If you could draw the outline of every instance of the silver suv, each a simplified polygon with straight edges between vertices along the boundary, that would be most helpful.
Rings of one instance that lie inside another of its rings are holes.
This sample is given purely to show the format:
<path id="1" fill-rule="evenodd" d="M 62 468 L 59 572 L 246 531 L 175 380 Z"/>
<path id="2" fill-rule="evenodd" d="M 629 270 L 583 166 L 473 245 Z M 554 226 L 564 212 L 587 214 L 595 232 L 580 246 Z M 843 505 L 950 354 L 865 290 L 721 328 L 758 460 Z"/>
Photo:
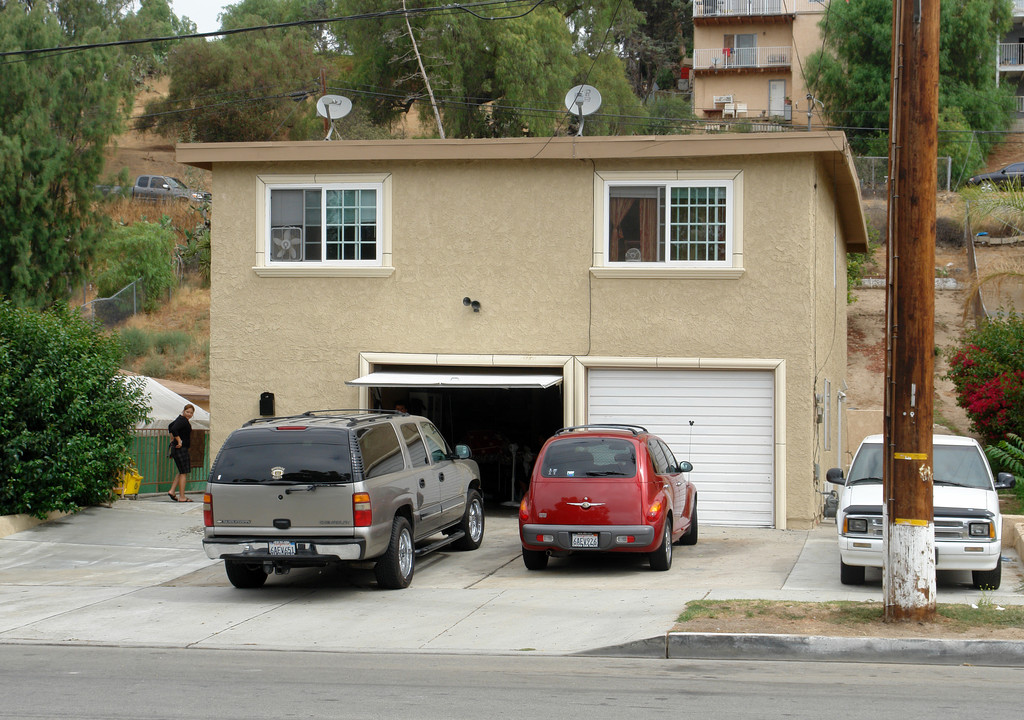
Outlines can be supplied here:
<path id="1" fill-rule="evenodd" d="M 462 550 L 476 550 L 483 540 L 484 518 L 479 469 L 467 446 L 459 445 L 453 453 L 438 430 L 428 419 L 396 411 L 310 411 L 297 416 L 253 419 L 228 437 L 213 463 L 204 500 L 205 550 L 210 559 L 224 559 L 227 578 L 237 588 L 260 588 L 270 573 L 284 574 L 294 567 L 320 567 L 342 562 L 372 561 L 379 586 L 391 589 L 408 587 L 413 577 L 415 557 L 447 545 Z"/>

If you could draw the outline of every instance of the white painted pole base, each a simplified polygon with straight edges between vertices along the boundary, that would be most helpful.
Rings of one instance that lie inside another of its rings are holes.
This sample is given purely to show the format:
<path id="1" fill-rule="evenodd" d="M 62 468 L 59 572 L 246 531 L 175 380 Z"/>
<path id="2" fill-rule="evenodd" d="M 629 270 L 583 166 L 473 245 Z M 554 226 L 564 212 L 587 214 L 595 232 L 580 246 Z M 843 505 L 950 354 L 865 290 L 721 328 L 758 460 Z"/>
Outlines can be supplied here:
<path id="1" fill-rule="evenodd" d="M 887 620 L 891 615 L 888 608 L 896 608 L 895 616 L 912 615 L 918 612 L 934 611 L 936 602 L 935 555 L 934 526 L 932 522 L 897 519 L 891 523 L 885 517 L 887 533 L 883 565 L 883 588 Z"/>

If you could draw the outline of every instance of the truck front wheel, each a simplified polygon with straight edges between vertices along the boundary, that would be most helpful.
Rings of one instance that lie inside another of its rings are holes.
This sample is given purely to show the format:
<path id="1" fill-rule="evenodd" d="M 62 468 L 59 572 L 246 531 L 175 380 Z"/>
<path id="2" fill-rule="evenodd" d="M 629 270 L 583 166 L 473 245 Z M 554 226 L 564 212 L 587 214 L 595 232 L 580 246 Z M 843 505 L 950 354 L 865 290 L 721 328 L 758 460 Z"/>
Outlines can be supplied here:
<path id="1" fill-rule="evenodd" d="M 1000 556 L 994 569 L 987 571 L 972 571 L 973 588 L 980 590 L 994 590 L 999 589 L 1001 582 L 1001 558 Z"/>
<path id="2" fill-rule="evenodd" d="M 841 583 L 845 585 L 863 585 L 865 578 L 865 570 L 864 566 L 858 566 L 848 565 L 841 561 L 841 570 L 840 575 Z"/>

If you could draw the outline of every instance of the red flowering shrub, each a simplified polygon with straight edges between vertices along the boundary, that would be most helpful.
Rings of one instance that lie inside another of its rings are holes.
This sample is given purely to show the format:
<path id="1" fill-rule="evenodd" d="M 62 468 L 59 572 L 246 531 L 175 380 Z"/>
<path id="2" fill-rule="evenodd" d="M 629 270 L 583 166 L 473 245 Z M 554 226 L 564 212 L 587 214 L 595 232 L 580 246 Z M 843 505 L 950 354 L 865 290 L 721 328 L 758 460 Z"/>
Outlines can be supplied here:
<path id="1" fill-rule="evenodd" d="M 1009 434 L 1024 435 L 1024 317 L 1011 310 L 993 317 L 968 334 L 962 347 L 952 355 L 947 376 L 953 383 L 957 391 L 959 405 L 965 409 L 972 423 L 972 430 L 983 438 L 985 444 L 996 444 Z"/>

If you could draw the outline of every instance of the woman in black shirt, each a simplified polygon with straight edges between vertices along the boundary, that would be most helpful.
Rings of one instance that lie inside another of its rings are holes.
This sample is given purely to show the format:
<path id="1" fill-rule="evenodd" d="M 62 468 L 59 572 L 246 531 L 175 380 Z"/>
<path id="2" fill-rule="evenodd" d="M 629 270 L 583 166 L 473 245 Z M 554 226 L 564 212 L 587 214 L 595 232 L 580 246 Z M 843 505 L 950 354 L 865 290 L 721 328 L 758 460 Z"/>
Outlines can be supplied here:
<path id="1" fill-rule="evenodd" d="M 168 494 L 171 499 L 180 502 L 193 502 L 185 493 L 187 478 L 190 472 L 190 457 L 189 453 L 192 429 L 189 421 L 194 414 L 194 405 L 186 404 L 181 415 L 169 424 L 169 431 L 172 436 L 170 447 L 170 455 L 174 460 L 177 467 L 178 473 L 173 480 Z"/>

